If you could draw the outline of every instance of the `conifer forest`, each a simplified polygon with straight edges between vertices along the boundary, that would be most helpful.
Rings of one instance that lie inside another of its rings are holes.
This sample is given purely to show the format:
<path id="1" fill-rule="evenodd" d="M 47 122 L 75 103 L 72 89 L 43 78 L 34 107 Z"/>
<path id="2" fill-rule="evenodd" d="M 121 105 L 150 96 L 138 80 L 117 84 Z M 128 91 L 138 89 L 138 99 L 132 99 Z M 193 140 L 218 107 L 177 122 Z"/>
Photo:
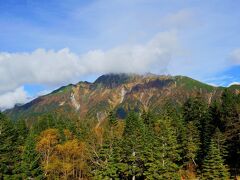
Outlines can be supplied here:
<path id="1" fill-rule="evenodd" d="M 150 109 L 139 111 L 131 108 L 124 119 L 119 118 L 115 110 L 110 108 L 105 119 L 100 122 L 93 119 L 79 119 L 74 116 L 53 112 L 36 117 L 33 124 L 21 119 L 12 122 L 4 113 L 0 113 L 0 179 L 63 179 L 67 180 L 82 179 L 140 179 L 164 180 L 169 179 L 182 179 L 224 180 L 237 178 L 240 174 L 240 95 L 225 89 L 220 99 L 216 100 L 210 104 L 198 96 L 188 98 L 184 104 L 178 106 L 168 101 L 159 112 L 154 112 Z"/>

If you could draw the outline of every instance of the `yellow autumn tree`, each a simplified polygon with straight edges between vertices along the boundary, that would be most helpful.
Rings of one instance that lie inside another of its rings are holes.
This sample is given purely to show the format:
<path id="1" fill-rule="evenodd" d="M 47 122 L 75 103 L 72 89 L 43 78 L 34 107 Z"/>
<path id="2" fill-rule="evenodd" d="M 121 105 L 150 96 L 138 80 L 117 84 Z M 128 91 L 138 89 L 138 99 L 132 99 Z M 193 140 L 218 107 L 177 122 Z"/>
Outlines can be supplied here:
<path id="1" fill-rule="evenodd" d="M 43 131 L 38 138 L 38 141 L 36 147 L 37 152 L 39 152 L 42 156 L 42 164 L 44 172 L 44 175 L 48 177 L 49 173 L 54 172 L 54 174 L 58 165 L 58 161 L 57 161 L 55 156 L 54 155 L 55 147 L 59 142 L 59 136 L 60 138 L 59 131 L 56 129 L 48 129 L 44 131 Z"/>
<path id="2" fill-rule="evenodd" d="M 46 178 L 51 179 L 82 179 L 86 177 L 87 171 L 87 163 L 86 146 L 84 142 L 82 142 L 73 135 L 72 132 L 66 129 L 63 131 L 66 141 L 60 144 L 60 135 L 58 129 L 48 129 L 43 131 L 38 138 L 38 143 L 37 141 L 36 149 L 42 156 L 42 165 L 44 172 Z"/>
<path id="3" fill-rule="evenodd" d="M 74 138 L 74 139 L 66 141 L 64 144 L 60 144 L 56 146 L 57 155 L 61 163 L 60 167 L 59 168 L 62 174 L 64 179 L 72 179 L 83 178 L 86 173 L 85 173 L 87 168 L 86 159 L 86 150 L 85 145 L 84 143 L 79 141 L 78 139 Z"/>

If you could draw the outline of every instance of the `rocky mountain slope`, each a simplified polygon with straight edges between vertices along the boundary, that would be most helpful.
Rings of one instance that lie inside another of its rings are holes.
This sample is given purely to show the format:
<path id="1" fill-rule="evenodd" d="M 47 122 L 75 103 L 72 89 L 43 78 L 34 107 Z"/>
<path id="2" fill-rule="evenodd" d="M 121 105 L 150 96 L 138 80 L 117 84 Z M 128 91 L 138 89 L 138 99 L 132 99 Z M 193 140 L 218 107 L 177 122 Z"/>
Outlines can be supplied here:
<path id="1" fill-rule="evenodd" d="M 162 76 L 150 74 L 145 75 L 129 74 L 107 74 L 99 77 L 94 83 L 84 82 L 80 82 L 74 85 L 72 84 L 60 88 L 47 95 L 39 97 L 32 101 L 22 106 L 16 106 L 12 109 L 8 110 L 5 112 L 10 118 L 15 120 L 20 118 L 29 119 L 33 119 L 42 114 L 56 111 L 65 114 L 74 114 L 81 118 L 83 118 L 87 116 L 91 118 L 96 118 L 99 120 L 105 117 L 107 112 L 110 109 L 116 109 L 119 118 L 123 118 L 129 109 L 142 110 L 142 109 L 146 110 L 150 109 L 154 111 L 161 111 L 161 107 L 167 102 L 172 102 L 177 105 L 184 103 L 187 98 L 198 95 L 203 97 L 210 103 L 215 99 L 219 98 L 225 87 L 214 87 L 184 76 Z M 231 87 L 234 90 L 238 92 L 239 86 Z"/>

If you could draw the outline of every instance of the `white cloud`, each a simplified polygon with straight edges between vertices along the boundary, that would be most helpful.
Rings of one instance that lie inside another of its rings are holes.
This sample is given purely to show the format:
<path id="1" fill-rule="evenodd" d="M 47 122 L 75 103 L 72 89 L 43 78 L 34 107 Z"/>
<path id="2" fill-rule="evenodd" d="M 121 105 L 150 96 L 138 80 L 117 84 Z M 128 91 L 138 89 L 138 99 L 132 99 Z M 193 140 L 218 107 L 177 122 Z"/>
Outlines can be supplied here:
<path id="1" fill-rule="evenodd" d="M 150 72 L 148 71 L 159 73 L 167 73 L 168 65 L 171 60 L 173 56 L 177 54 L 179 49 L 178 44 L 177 36 L 175 32 L 165 32 L 159 34 L 147 43 L 143 45 L 123 46 L 111 49 L 107 51 L 97 50 L 91 51 L 85 54 L 80 57 L 81 61 L 84 64 L 82 69 L 86 69 L 84 73 L 101 73 L 120 72 L 131 73 L 129 72 L 139 73 Z"/>
<path id="2" fill-rule="evenodd" d="M 76 71 L 80 71 L 79 67 L 78 58 L 75 54 L 71 53 L 68 49 L 63 49 L 56 52 L 51 50 L 47 51 L 42 49 L 38 49 L 31 53 L 0 53 L 0 77 L 1 75 L 0 84 L 0 93 L 15 89 L 20 86 L 21 86 L 25 83 L 40 83 L 48 85 L 53 85 L 73 78 L 76 73 Z"/>
<path id="3" fill-rule="evenodd" d="M 27 83 L 41 84 L 49 86 L 57 86 L 80 78 L 81 76 L 93 73 L 128 72 L 142 73 L 154 70 L 159 73 L 163 73 L 167 71 L 168 64 L 171 60 L 172 56 L 178 52 L 178 46 L 177 33 L 170 31 L 172 32 L 161 32 L 148 42 L 144 44 L 128 46 L 120 46 L 106 51 L 100 50 L 93 50 L 81 55 L 75 54 L 66 48 L 58 51 L 38 49 L 30 53 L 0 53 L 0 94 L 13 90 Z"/>
<path id="4" fill-rule="evenodd" d="M 72 52 L 66 48 L 58 51 L 50 50 L 38 49 L 30 53 L 0 53 L 0 91 L 1 101 L 0 108 L 7 108 L 11 107 L 16 103 L 24 102 L 26 98 L 26 94 L 23 89 L 18 87 L 24 86 L 24 84 L 41 84 L 50 88 L 58 86 L 78 80 L 84 76 L 93 74 L 116 73 L 122 72 L 129 73 L 139 73 L 152 72 L 161 74 L 168 73 L 168 66 L 173 57 L 180 52 L 178 42 L 177 33 L 173 31 L 168 32 L 163 32 L 158 34 L 149 41 L 144 44 L 129 45 L 121 46 L 104 51 L 102 50 L 93 50 L 79 55 Z"/>
<path id="5" fill-rule="evenodd" d="M 233 63 L 239 65 L 240 65 L 240 48 L 234 50 L 230 53 L 230 57 Z"/>
<path id="6" fill-rule="evenodd" d="M 232 86 L 233 85 L 240 85 L 240 82 L 233 82 L 229 84 L 228 87 Z"/>
<path id="7" fill-rule="evenodd" d="M 22 87 L 20 87 L 18 88 L 13 91 L 8 92 L 0 95 L 0 110 L 7 109 L 13 107 L 15 104 L 20 103 L 20 104 L 25 103 L 28 101 L 27 94 L 24 90 L 24 88 Z"/>

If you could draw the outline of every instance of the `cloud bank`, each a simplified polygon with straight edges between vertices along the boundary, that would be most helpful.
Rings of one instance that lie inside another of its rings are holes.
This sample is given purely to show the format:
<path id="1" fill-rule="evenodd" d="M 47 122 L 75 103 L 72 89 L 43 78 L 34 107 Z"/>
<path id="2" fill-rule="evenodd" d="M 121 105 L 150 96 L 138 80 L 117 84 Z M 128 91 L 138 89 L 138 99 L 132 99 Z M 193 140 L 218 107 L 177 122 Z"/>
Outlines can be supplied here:
<path id="1" fill-rule="evenodd" d="M 12 107 L 16 103 L 21 103 L 25 100 L 27 100 L 27 96 L 22 87 L 25 84 L 40 84 L 51 87 L 58 86 L 75 80 L 79 80 L 82 76 L 93 74 L 116 73 L 121 72 L 130 73 L 138 73 L 153 72 L 162 74 L 168 72 L 168 66 L 172 59 L 172 57 L 178 54 L 179 48 L 177 33 L 173 31 L 168 32 L 163 32 L 158 34 L 149 41 L 144 44 L 138 44 L 121 46 L 104 51 L 105 50 L 93 50 L 83 54 L 77 54 L 72 52 L 67 48 L 56 51 L 52 50 L 38 49 L 30 53 L 8 53 L 4 52 L 0 53 L 0 109 Z"/>
<path id="2" fill-rule="evenodd" d="M 229 84 L 228 87 L 232 86 L 233 85 L 240 85 L 240 82 L 233 82 Z"/>
<path id="3" fill-rule="evenodd" d="M 28 99 L 27 93 L 25 92 L 23 87 L 20 87 L 16 89 L 16 90 L 5 93 L 0 95 L 0 109 L 7 109 L 13 107 L 14 105 L 19 103 L 20 104 L 25 103 Z"/>

